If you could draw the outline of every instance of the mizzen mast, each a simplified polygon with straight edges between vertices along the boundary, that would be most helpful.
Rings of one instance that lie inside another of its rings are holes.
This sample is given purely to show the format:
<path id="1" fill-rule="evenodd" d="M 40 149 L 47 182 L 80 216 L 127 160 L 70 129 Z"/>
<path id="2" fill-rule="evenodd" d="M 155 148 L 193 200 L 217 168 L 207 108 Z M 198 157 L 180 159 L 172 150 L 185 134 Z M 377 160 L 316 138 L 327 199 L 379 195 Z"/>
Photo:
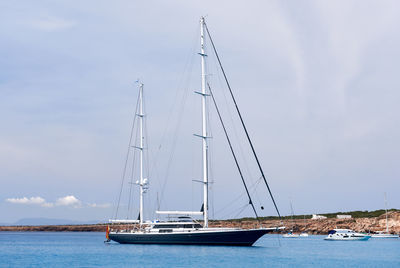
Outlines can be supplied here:
<path id="1" fill-rule="evenodd" d="M 136 183 L 138 184 L 140 189 L 139 206 L 139 221 L 141 225 L 142 225 L 144 221 L 144 217 L 143 208 L 144 207 L 143 200 L 143 196 L 146 191 L 147 187 L 147 179 L 144 179 L 143 172 L 143 165 L 144 161 L 143 157 L 144 143 L 143 124 L 144 119 L 143 104 L 143 90 L 144 84 L 140 82 L 139 87 L 139 114 L 136 115 L 139 117 L 139 134 L 140 136 L 139 147 L 136 148 L 139 149 L 139 181 Z"/>

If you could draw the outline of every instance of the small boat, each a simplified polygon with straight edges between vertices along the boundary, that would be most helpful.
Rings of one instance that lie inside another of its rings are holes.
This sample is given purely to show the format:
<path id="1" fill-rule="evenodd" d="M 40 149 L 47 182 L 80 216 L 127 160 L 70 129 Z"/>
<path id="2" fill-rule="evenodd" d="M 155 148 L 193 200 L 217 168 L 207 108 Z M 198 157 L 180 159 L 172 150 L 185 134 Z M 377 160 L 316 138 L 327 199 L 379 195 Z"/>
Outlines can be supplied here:
<path id="1" fill-rule="evenodd" d="M 293 230 L 292 228 L 289 232 L 283 235 L 283 238 L 298 238 L 299 236 L 299 234 L 295 234 L 294 235 Z M 294 218 L 293 219 L 294 214 L 293 205 L 292 207 L 292 202 L 290 202 L 291 214 L 291 218 L 293 226 L 295 225 Z"/>
<path id="2" fill-rule="evenodd" d="M 387 232 L 379 231 L 371 235 L 372 238 L 399 238 L 399 235 L 397 234 L 392 234 Z"/>
<path id="3" fill-rule="evenodd" d="M 387 202 L 386 192 L 384 195 L 385 205 L 386 223 L 386 231 L 379 231 L 373 234 L 372 233 L 372 238 L 399 238 L 399 235 L 397 234 L 393 234 L 389 233 L 388 220 Z"/>
<path id="4" fill-rule="evenodd" d="M 304 231 L 300 233 L 299 237 L 307 237 L 310 235 L 305 231 Z M 305 228 L 304 226 L 305 230 L 307 225 L 306 223 L 305 214 L 304 216 L 304 224 Z"/>
<path id="5" fill-rule="evenodd" d="M 397 234 L 392 234 L 386 231 L 387 232 L 381 231 L 380 231 L 376 232 L 377 233 L 371 235 L 372 238 L 399 238 L 399 235 Z"/>
<path id="6" fill-rule="evenodd" d="M 348 229 L 334 229 L 330 231 L 329 230 L 328 236 L 323 240 L 342 241 L 364 241 L 368 240 L 371 236 L 366 234 L 358 233 L 352 230 Z"/>
<path id="7" fill-rule="evenodd" d="M 299 237 L 307 237 L 310 235 L 306 232 L 301 232 L 303 233 L 300 233 Z"/>
<path id="8" fill-rule="evenodd" d="M 291 231 L 283 235 L 284 238 L 298 238 L 299 236 L 299 234 L 295 234 Z"/>

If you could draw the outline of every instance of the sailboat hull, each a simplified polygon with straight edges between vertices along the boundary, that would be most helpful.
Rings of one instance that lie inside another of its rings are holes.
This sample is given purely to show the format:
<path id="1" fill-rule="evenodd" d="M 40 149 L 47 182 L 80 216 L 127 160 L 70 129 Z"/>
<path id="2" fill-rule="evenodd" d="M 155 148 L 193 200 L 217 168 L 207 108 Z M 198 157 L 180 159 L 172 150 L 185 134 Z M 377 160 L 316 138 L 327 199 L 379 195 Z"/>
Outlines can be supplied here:
<path id="1" fill-rule="evenodd" d="M 114 241 L 123 244 L 170 244 L 193 245 L 218 245 L 241 246 L 251 246 L 261 237 L 265 234 L 276 230 L 276 228 L 263 228 L 259 229 L 252 229 L 244 230 L 240 229 L 219 231 L 206 231 L 202 230 L 189 232 L 163 233 L 110 233 L 109 238 Z"/>
<path id="2" fill-rule="evenodd" d="M 381 233 L 379 234 L 374 234 L 370 237 L 375 238 L 399 238 L 399 235 L 395 234 Z"/>

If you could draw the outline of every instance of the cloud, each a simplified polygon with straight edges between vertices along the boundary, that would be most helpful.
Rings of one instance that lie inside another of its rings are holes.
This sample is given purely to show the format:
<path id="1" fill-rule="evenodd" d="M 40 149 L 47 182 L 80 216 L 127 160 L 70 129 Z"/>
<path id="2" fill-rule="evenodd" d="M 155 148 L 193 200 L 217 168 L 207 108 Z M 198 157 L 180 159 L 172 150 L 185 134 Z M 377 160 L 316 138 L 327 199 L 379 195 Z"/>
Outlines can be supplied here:
<path id="1" fill-rule="evenodd" d="M 86 204 L 89 206 L 87 207 L 96 208 L 107 208 L 111 207 L 111 204 L 107 203 L 101 204 L 91 203 Z"/>
<path id="2" fill-rule="evenodd" d="M 69 195 L 69 196 L 62 197 L 57 199 L 56 204 L 58 206 L 69 206 L 80 207 L 81 205 L 81 201 L 74 196 L 73 195 Z"/>
<path id="3" fill-rule="evenodd" d="M 30 198 L 24 197 L 22 198 L 8 198 L 7 197 L 6 202 L 18 204 L 26 204 L 41 205 L 45 204 L 45 199 L 44 199 L 40 197 L 32 197 Z"/>
<path id="4" fill-rule="evenodd" d="M 37 196 L 39 197 L 34 197 L 26 198 L 28 197 L 16 198 L 8 198 L 7 197 L 6 202 L 15 204 L 32 205 L 38 205 L 42 207 L 46 207 L 49 208 L 58 206 L 60 207 L 65 206 L 63 207 L 84 208 L 82 207 L 95 208 L 107 208 L 111 207 L 111 204 L 107 203 L 100 204 L 94 203 L 87 203 L 83 205 L 82 201 L 77 198 L 73 195 L 69 195 L 62 197 L 58 198 L 55 202 L 47 202 L 44 198 Z"/>

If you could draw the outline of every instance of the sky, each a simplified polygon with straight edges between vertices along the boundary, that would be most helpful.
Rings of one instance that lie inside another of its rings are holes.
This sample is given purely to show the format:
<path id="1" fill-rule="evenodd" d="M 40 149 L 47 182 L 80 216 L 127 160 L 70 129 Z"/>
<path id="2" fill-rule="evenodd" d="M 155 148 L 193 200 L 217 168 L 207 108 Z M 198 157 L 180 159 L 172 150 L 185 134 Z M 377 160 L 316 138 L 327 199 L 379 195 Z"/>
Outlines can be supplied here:
<path id="1" fill-rule="evenodd" d="M 400 81 L 398 71 L 400 67 L 400 3 L 396 1 L 155 1 L 6 1 L 0 3 L 0 223 L 10 223 L 22 218 L 42 217 L 78 220 L 106 220 L 114 216 L 138 92 L 137 78 L 145 84 L 148 165 L 149 191 L 146 195 L 147 218 L 153 218 L 158 199 L 162 210 L 199 210 L 201 205 L 201 185 L 192 181 L 201 178 L 201 142 L 192 134 L 200 131 L 200 99 L 192 92 L 200 89 L 199 18 L 204 15 L 281 213 L 289 216 L 291 201 L 295 214 L 380 209 L 384 207 L 384 195 L 386 191 L 389 208 L 400 208 L 400 197 L 397 193 L 400 186 Z M 210 142 L 211 162 L 211 217 L 228 218 L 251 215 L 242 185 L 216 116 L 213 106 L 209 103 L 212 138 Z M 213 55 L 209 49 L 208 76 L 232 136 L 258 211 L 261 216 L 276 215 L 242 132 Z M 128 178 L 123 183 L 123 193 L 120 204 L 121 217 L 129 217 L 127 193 L 131 185 Z M 137 207 L 137 188 L 133 187 L 132 204 Z"/>

